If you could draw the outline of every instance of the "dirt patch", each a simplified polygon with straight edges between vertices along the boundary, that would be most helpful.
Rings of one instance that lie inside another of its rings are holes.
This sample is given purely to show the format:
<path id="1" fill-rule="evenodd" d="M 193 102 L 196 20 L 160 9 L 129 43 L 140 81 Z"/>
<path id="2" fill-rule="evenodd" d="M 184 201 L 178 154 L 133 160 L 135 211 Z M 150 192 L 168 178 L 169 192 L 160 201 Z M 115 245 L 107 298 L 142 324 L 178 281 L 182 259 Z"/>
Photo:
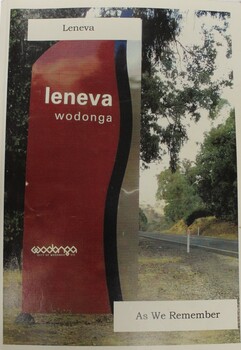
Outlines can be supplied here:
<path id="1" fill-rule="evenodd" d="M 106 345 L 153 345 L 206 344 L 239 343 L 239 330 L 223 331 L 179 332 L 113 333 L 113 315 L 73 315 L 69 314 L 33 315 L 36 321 L 35 325 L 24 325 L 16 324 L 15 320 L 21 309 L 21 272 L 6 270 L 4 274 L 4 343 L 20 345 L 73 345 L 77 346 L 96 345 L 102 346 Z M 139 253 L 139 285 L 137 293 L 137 300 L 179 300 L 238 299 L 238 258 L 220 255 L 200 249 L 192 249 L 188 255 L 184 246 L 161 242 L 141 239 Z"/>

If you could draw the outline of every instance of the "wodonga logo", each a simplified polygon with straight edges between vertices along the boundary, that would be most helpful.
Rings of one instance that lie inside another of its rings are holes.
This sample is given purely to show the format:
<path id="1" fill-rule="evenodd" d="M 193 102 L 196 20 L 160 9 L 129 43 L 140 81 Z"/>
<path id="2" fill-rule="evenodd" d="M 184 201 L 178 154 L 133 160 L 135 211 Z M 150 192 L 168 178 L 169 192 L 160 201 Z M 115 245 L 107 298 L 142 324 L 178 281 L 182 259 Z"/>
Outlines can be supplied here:
<path id="1" fill-rule="evenodd" d="M 77 248 L 74 246 L 70 247 L 68 246 L 64 247 L 62 246 L 58 247 L 53 244 L 47 247 L 43 246 L 42 247 L 36 246 L 32 247 L 31 250 L 32 253 L 38 256 L 75 256 L 75 255 L 77 252 Z"/>

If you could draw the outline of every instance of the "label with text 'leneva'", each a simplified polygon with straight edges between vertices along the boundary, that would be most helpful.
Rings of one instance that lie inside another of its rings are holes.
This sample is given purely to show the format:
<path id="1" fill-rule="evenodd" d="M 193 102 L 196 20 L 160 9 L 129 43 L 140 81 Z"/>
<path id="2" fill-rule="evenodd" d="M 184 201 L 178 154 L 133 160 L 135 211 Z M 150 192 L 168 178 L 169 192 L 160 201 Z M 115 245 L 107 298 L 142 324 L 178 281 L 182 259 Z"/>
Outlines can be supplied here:
<path id="1" fill-rule="evenodd" d="M 219 330 L 238 329 L 237 304 L 237 300 L 196 300 L 194 301 L 153 301 L 115 302 L 114 307 L 114 332 L 136 332 L 169 331 L 185 331 L 208 330 Z"/>
<path id="2" fill-rule="evenodd" d="M 28 19 L 28 40 L 31 41 L 58 40 L 141 40 L 141 30 L 142 24 L 140 19 L 136 18 L 121 18 L 66 18 L 44 19 Z"/>

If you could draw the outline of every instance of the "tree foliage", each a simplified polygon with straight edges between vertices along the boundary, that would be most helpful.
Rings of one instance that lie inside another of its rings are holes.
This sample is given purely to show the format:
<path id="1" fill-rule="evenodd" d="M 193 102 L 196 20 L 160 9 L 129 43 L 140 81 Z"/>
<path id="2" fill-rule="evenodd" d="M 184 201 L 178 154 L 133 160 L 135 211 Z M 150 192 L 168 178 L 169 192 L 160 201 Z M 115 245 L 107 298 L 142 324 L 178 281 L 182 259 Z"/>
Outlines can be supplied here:
<path id="1" fill-rule="evenodd" d="M 226 76 L 216 77 L 218 52 L 222 51 L 224 58 L 231 58 L 231 41 L 229 33 L 229 13 L 198 11 L 194 15 L 197 21 L 203 19 L 199 43 L 195 44 L 195 39 L 189 44 L 183 43 L 182 33 L 183 29 L 184 13 L 178 10 L 150 8 L 134 8 L 130 10 L 126 8 L 102 8 L 101 15 L 105 17 L 120 17 L 126 11 L 127 15 L 142 19 L 143 27 L 142 50 L 142 95 L 141 118 L 141 140 L 140 155 L 144 169 L 153 161 L 160 160 L 168 152 L 170 159 L 170 166 L 173 172 L 177 169 L 179 158 L 179 153 L 184 143 L 188 140 L 187 125 L 186 121 L 188 117 L 197 122 L 200 118 L 202 110 L 207 110 L 211 119 L 215 118 L 222 107 L 224 102 L 221 96 L 222 89 L 232 85 L 232 74 L 231 70 Z M 204 22 L 213 24 L 205 26 Z"/>
<path id="2" fill-rule="evenodd" d="M 188 216 L 195 210 L 200 209 L 204 207 L 203 203 L 201 199 L 197 193 L 193 185 L 189 180 L 188 172 L 187 172 L 179 167 L 175 173 L 172 172 L 171 169 L 167 169 L 160 173 L 157 178 L 158 182 L 158 188 L 156 196 L 158 200 L 164 200 L 165 202 L 164 213 L 167 220 L 171 222 L 176 222 L 181 219 L 184 219 Z"/>
<path id="3" fill-rule="evenodd" d="M 220 124 L 217 128 L 212 128 L 210 132 L 206 134 L 204 141 L 196 158 L 195 166 L 192 162 L 185 160 L 175 173 L 168 169 L 160 173 L 158 177 L 158 184 L 157 199 L 164 200 L 166 204 L 164 210 L 167 219 L 174 222 L 183 219 L 189 222 L 194 218 L 200 215 L 206 216 L 208 214 L 227 221 L 237 222 L 237 172 L 236 149 L 236 140 L 234 111 L 232 111 L 224 124 Z"/>
<path id="4" fill-rule="evenodd" d="M 217 67 L 216 62 L 220 46 L 225 46 L 225 52 L 230 54 L 230 48 L 228 40 L 224 39 L 222 31 L 218 25 L 207 29 L 203 24 L 202 31 L 203 38 L 199 45 L 194 44 L 187 46 L 183 45 L 179 36 L 180 29 L 174 33 L 168 47 L 164 51 L 170 53 L 160 59 L 153 51 L 154 63 L 151 70 L 143 71 L 142 83 L 141 140 L 141 158 L 145 164 L 157 159 L 162 159 L 166 149 L 170 157 L 170 167 L 174 173 L 177 169 L 179 158 L 179 153 L 183 145 L 188 139 L 187 124 L 186 120 L 190 119 L 198 122 L 201 117 L 202 110 L 207 110 L 210 118 L 214 119 L 219 113 L 225 102 L 221 95 L 222 89 L 232 85 L 232 76 L 231 71 L 226 77 L 222 76 L 218 77 L 215 76 Z M 222 24 L 226 29 L 226 22 Z"/>
<path id="5" fill-rule="evenodd" d="M 236 222 L 237 220 L 237 172 L 236 149 L 236 144 L 235 121 L 234 111 L 232 111 L 225 124 L 220 125 L 216 128 L 213 128 L 206 136 L 196 160 L 196 168 L 195 166 L 196 180 L 195 185 L 199 194 L 205 203 L 207 209 L 213 213 L 218 218 L 229 220 Z"/>
<path id="6" fill-rule="evenodd" d="M 189 226 L 197 219 L 200 218 L 208 217 L 212 216 L 212 213 L 204 209 L 197 209 L 193 211 L 188 215 L 184 218 L 184 221 L 188 227 Z"/>

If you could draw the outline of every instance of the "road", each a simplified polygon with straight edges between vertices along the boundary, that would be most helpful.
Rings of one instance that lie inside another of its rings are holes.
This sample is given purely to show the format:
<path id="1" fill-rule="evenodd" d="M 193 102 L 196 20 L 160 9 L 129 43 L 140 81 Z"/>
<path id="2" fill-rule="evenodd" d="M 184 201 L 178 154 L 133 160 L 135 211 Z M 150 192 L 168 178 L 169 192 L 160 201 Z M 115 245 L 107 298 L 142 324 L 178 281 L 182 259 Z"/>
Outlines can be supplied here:
<path id="1" fill-rule="evenodd" d="M 212 237 L 202 236 L 190 235 L 190 247 L 197 247 L 212 250 L 220 253 L 239 257 L 238 256 L 238 241 L 236 240 L 221 239 Z M 173 243 L 183 244 L 187 245 L 187 235 L 182 235 L 168 234 L 153 232 L 148 232 L 140 231 L 139 233 L 141 237 L 163 241 L 167 241 Z"/>

